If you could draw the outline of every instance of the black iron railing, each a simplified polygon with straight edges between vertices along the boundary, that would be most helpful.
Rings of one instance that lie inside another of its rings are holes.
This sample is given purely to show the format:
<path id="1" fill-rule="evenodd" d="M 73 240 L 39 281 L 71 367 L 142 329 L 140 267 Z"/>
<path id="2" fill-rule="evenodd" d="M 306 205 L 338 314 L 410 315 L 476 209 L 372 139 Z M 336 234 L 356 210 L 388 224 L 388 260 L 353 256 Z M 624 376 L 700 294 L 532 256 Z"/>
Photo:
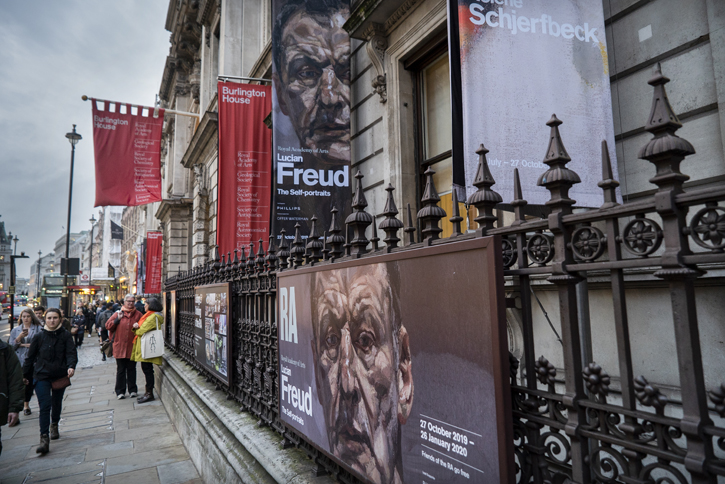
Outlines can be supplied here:
<path id="1" fill-rule="evenodd" d="M 331 472 L 342 482 L 357 482 L 280 421 L 278 414 L 276 288 L 276 274 L 306 264 L 332 264 L 338 261 L 455 242 L 485 235 L 501 235 L 508 296 L 519 301 L 523 344 L 520 360 L 510 355 L 517 481 L 541 483 L 572 481 L 579 483 L 714 483 L 725 474 L 725 383 L 707 389 L 705 383 L 694 281 L 725 262 L 725 209 L 717 204 L 725 199 L 725 185 L 684 191 L 683 184 L 690 178 L 680 171 L 680 162 L 695 151 L 690 143 L 674 134 L 681 126 L 667 99 L 664 78 L 658 67 L 650 83 L 654 88 L 654 98 L 646 129 L 655 136 L 640 150 L 639 157 L 654 164 L 653 184 L 658 188 L 651 197 L 620 205 L 605 143 L 602 148 L 602 188 L 604 203 L 599 209 L 576 213 L 567 192 L 580 178 L 566 166 L 570 160 L 559 133 L 557 117 L 550 119 L 551 137 L 544 163 L 550 166 L 537 183 L 550 191 L 548 218 L 531 220 L 524 215 L 526 201 L 516 174 L 513 224 L 496 228 L 495 208 L 503 199 L 495 192 L 483 145 L 479 150 L 479 170 L 474 184 L 478 190 L 467 201 L 477 209 L 478 230 L 462 235 L 457 203 L 453 202 L 453 236 L 441 240 L 439 222 L 448 215 L 438 206 L 439 198 L 429 169 L 416 229 L 410 216 L 406 225 L 398 217 L 390 185 L 383 220 L 377 228 L 366 208 L 361 173 L 357 175 L 353 212 L 341 225 L 334 209 L 331 229 L 321 237 L 313 216 L 312 231 L 304 241 L 298 228 L 291 248 L 282 235 L 279 248 L 271 235 L 265 252 L 262 239 L 246 253 L 224 254 L 205 265 L 168 279 L 164 289 L 177 291 L 178 328 L 176 353 L 212 381 L 216 380 L 194 361 L 194 286 L 230 281 L 232 289 L 234 383 L 231 389 L 216 381 L 217 388 L 241 403 L 241 408 L 284 436 L 285 444 L 304 448 L 322 472 Z M 648 270 L 668 287 L 672 318 L 659 325 L 676 335 L 671 357 L 677 360 L 680 398 L 668 398 L 663 390 L 634 372 L 625 276 L 629 271 Z M 590 273 L 606 280 L 611 294 L 618 366 L 616 377 L 588 358 L 593 341 L 580 314 L 578 292 Z M 560 329 L 563 370 L 555 367 L 544 355 L 537 358 L 531 283 L 542 280 L 555 288 L 559 309 L 556 324 Z M 379 246 L 378 228 L 384 233 L 385 247 Z M 367 240 L 366 230 L 372 223 L 372 238 Z M 400 228 L 407 236 L 402 246 Z"/>

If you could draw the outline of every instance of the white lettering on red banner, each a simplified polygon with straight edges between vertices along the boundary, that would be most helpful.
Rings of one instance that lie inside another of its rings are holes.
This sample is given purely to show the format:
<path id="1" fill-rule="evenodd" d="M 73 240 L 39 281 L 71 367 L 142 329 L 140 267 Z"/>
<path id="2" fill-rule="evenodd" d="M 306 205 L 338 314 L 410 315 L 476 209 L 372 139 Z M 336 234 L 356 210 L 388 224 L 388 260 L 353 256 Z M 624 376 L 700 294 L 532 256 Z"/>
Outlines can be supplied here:
<path id="1" fill-rule="evenodd" d="M 153 109 L 147 109 L 147 116 L 142 115 L 143 109 L 139 108 L 137 114 L 133 114 L 130 106 L 126 104 L 126 110 L 122 113 L 120 104 L 105 102 L 104 110 L 98 107 L 99 101 L 93 100 L 93 130 L 96 176 L 96 195 L 95 206 L 133 206 L 151 203 L 162 200 L 160 164 L 161 138 L 164 110 L 158 109 L 158 117 L 152 117 Z"/>

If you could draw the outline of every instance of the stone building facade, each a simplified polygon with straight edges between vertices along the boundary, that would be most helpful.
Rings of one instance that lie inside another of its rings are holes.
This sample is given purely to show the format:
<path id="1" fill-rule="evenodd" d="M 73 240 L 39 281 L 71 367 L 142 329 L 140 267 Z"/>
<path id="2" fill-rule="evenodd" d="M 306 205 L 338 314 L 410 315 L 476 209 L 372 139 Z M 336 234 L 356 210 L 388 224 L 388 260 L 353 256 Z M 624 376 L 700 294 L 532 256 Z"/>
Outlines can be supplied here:
<path id="1" fill-rule="evenodd" d="M 170 0 L 165 28 L 171 32 L 171 43 L 159 95 L 165 108 L 195 113 L 197 117 L 170 115 L 165 118 L 163 158 L 164 198 L 155 213 L 164 233 L 164 277 L 204 264 L 214 255 L 217 226 L 218 123 L 216 86 L 218 77 L 271 79 L 271 2 L 267 0 Z M 669 99 L 684 126 L 677 134 L 690 141 L 698 151 L 684 162 L 681 170 L 691 176 L 685 186 L 721 186 L 725 181 L 725 2 L 714 0 L 689 0 L 686 8 L 677 0 L 603 0 L 619 179 L 623 198 L 629 202 L 653 194 L 651 163 L 638 159 L 638 150 L 651 136 L 644 130 L 653 96 L 648 81 L 657 62 L 672 81 L 667 87 Z M 420 148 L 425 141 L 426 129 L 451 129 L 444 119 L 434 126 L 425 126 L 422 113 L 425 95 L 450 104 L 448 73 L 447 4 L 445 0 L 352 0 L 351 15 L 345 26 L 352 39 L 351 81 L 351 167 L 363 173 L 367 211 L 382 221 L 388 183 L 395 187 L 394 200 L 401 213 L 409 204 L 414 215 L 419 208 L 425 168 L 450 158 L 450 146 L 445 146 L 431 159 L 424 159 Z M 677 362 L 665 348 L 674 348 L 672 331 L 657 331 L 658 321 L 672 321 L 666 284 L 646 271 L 629 271 L 624 275 L 631 309 L 633 358 L 641 375 L 658 370 L 653 379 L 674 401 L 680 400 Z M 725 312 L 725 302 L 721 295 L 725 270 L 715 266 L 696 282 L 706 385 L 718 385 L 725 362 L 725 329 L 718 318 Z M 616 385 L 618 363 L 611 308 L 612 295 L 607 278 L 590 275 L 583 285 L 580 303 L 595 344 L 588 359 L 610 369 Z M 561 376 L 565 371 L 561 348 L 558 301 L 555 286 L 542 278 L 533 284 L 535 303 L 533 326 L 538 352 L 547 356 Z M 509 348 L 518 359 L 522 354 L 522 321 L 517 306 L 517 281 L 507 281 Z M 450 214 L 452 176 L 443 168 L 436 178 L 443 207 Z M 499 225 L 512 221 L 511 213 L 498 210 Z M 443 236 L 450 234 L 451 224 L 442 220 Z M 667 410 L 676 417 L 679 410 L 674 405 Z M 542 138 L 542 158 L 547 141 Z M 461 213 L 470 216 L 462 203 Z"/>
<path id="2" fill-rule="evenodd" d="M 445 165 L 451 146 L 443 146 L 433 160 L 422 158 L 421 149 L 427 131 L 451 129 L 449 117 L 428 127 L 423 120 L 424 98 L 450 107 L 448 72 L 447 7 L 446 0 L 352 0 L 350 17 L 345 25 L 352 38 L 351 83 L 351 164 L 353 172 L 362 171 L 368 211 L 382 221 L 388 183 L 393 185 L 396 205 L 403 210 L 410 204 L 413 215 L 419 210 L 426 166 L 439 170 L 435 178 L 443 208 L 450 212 L 452 178 Z M 235 0 L 197 2 L 174 0 L 169 3 L 166 28 L 173 33 L 159 96 L 167 107 L 199 114 L 199 118 L 167 116 L 164 170 L 166 197 L 156 214 L 165 230 L 164 265 L 165 275 L 203 264 L 215 253 L 218 151 L 217 76 L 271 79 L 271 2 Z M 673 80 L 668 86 L 669 99 L 684 125 L 680 133 L 697 147 L 697 154 L 687 158 L 682 170 L 692 176 L 685 186 L 713 186 L 725 182 L 725 4 L 716 0 L 693 0 L 685 10 L 674 0 L 616 2 L 602 1 L 606 30 L 618 170 L 622 195 L 627 202 L 651 194 L 655 186 L 649 182 L 651 167 L 636 154 L 649 135 L 644 128 L 652 96 L 647 82 L 656 63 L 660 63 L 665 74 Z M 627 283 L 643 297 L 642 313 L 668 317 L 657 304 L 644 304 L 663 296 L 662 287 L 651 274 L 631 274 Z M 703 317 L 725 311 L 715 294 L 723 274 L 715 269 L 697 283 L 714 289 L 703 289 Z M 603 330 L 609 323 L 597 320 L 611 295 L 604 288 L 590 292 L 593 331 Z M 558 343 L 543 310 L 534 316 L 544 349 L 556 355 Z M 553 286 L 543 281 L 535 288 L 542 306 L 554 322 L 557 311 Z M 515 309 L 508 312 L 511 348 L 518 355 L 521 326 Z M 724 339 L 715 319 L 704 324 L 712 341 Z M 602 360 L 610 363 L 613 340 L 603 337 Z M 499 224 L 509 222 L 513 214 L 498 209 Z M 443 236 L 450 234 L 451 223 L 443 219 Z M 642 341 L 642 351 L 650 352 L 655 344 Z M 720 364 L 715 346 L 708 353 Z M 460 203 L 461 214 L 468 218 L 465 205 Z M 563 361 L 553 358 L 556 366 L 563 367 Z M 524 190 L 545 190 L 541 186 Z"/>

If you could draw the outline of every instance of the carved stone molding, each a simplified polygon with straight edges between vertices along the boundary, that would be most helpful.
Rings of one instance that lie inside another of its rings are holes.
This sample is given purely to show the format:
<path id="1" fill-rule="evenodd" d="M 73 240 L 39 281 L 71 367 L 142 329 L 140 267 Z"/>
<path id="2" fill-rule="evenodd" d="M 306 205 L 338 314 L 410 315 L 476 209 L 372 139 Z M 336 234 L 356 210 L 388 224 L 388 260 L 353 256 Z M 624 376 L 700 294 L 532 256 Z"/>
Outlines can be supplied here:
<path id="1" fill-rule="evenodd" d="M 176 84 L 174 84 L 174 93 L 177 97 L 188 96 L 191 90 L 191 86 L 189 84 L 186 80 L 177 79 Z"/>
<path id="2" fill-rule="evenodd" d="M 191 75 L 189 76 L 189 80 L 191 92 L 192 97 L 194 101 L 199 102 L 200 94 L 201 72 L 201 58 L 197 55 L 195 58 L 193 67 Z"/>
<path id="3" fill-rule="evenodd" d="M 365 36 L 367 40 L 366 46 L 366 50 L 376 71 L 376 75 L 372 82 L 373 89 L 380 97 L 380 102 L 384 104 L 387 100 L 387 85 L 385 69 L 385 53 L 387 46 L 387 39 L 384 28 L 381 24 L 373 23 L 365 30 Z"/>
<path id="4" fill-rule="evenodd" d="M 206 180 L 205 173 L 205 166 L 202 164 L 194 164 L 193 167 L 194 175 L 196 184 L 198 188 L 200 196 L 207 196 L 207 190 L 205 180 Z"/>

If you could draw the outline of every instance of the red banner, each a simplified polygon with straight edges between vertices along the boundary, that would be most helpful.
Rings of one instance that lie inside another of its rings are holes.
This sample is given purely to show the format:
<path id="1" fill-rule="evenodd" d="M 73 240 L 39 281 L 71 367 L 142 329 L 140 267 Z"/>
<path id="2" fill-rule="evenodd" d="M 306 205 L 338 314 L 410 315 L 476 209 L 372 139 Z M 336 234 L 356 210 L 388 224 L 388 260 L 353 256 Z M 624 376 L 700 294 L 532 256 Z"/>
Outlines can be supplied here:
<path id="1" fill-rule="evenodd" d="M 104 109 L 99 109 L 99 100 L 92 100 L 93 110 L 93 129 L 96 177 L 96 193 L 95 206 L 131 206 L 142 205 L 162 200 L 160 161 L 160 149 L 164 110 L 158 109 L 158 117 L 153 117 L 153 108 L 137 108 L 137 115 L 132 114 L 131 105 L 104 101 Z M 142 115 L 143 110 L 147 110 L 147 116 Z M 121 106 L 125 106 L 125 112 L 121 112 Z"/>
<path id="2" fill-rule="evenodd" d="M 220 82 L 218 86 L 219 106 L 219 152 L 217 242 L 220 254 L 231 253 L 261 239 L 267 240 L 270 228 L 271 182 L 271 131 L 263 122 L 271 111 L 271 87 L 227 82 Z"/>
<path id="3" fill-rule="evenodd" d="M 162 240 L 163 234 L 159 231 L 147 231 L 146 266 L 146 278 L 144 290 L 146 294 L 158 294 L 162 292 Z"/>

